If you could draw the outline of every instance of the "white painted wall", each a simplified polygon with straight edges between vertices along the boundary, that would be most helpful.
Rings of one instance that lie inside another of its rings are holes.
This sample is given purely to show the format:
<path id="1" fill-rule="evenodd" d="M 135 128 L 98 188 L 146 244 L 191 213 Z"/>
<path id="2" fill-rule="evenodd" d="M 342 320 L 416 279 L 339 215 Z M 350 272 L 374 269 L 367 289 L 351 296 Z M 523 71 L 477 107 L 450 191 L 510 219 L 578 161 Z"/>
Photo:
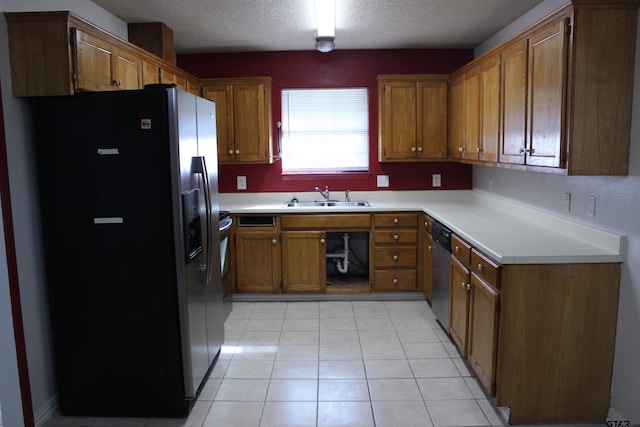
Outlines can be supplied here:
<path id="1" fill-rule="evenodd" d="M 640 28 L 639 24 L 635 66 L 634 109 L 632 116 L 630 170 L 628 177 L 568 177 L 549 174 L 517 171 L 505 169 L 473 166 L 473 189 L 485 191 L 532 205 L 542 209 L 627 236 L 628 242 L 627 262 L 623 264 L 622 273 L 611 402 L 612 414 L 622 420 L 630 420 L 632 424 L 640 424 L 640 407 L 637 403 L 640 396 L 640 371 L 637 366 L 640 353 L 640 335 L 638 331 L 640 324 L 640 223 L 640 136 L 640 79 Z M 510 37 L 520 30 L 562 6 L 565 0 L 546 0 L 533 10 L 485 42 L 476 49 L 477 56 Z M 596 218 L 587 218 L 587 199 L 590 195 L 596 198 Z M 564 193 L 571 193 L 571 209 L 569 213 L 564 212 Z"/>
<path id="2" fill-rule="evenodd" d="M 12 207 L 21 302 L 32 397 L 36 422 L 43 421 L 55 404 L 55 388 L 45 286 L 44 285 L 42 250 L 39 235 L 39 220 L 32 149 L 30 142 L 30 126 L 26 112 L 26 101 L 11 96 L 11 80 L 9 64 L 6 20 L 0 16 L 0 78 L 2 93 Z M 123 39 L 127 39 L 127 27 L 125 23 L 88 0 L 0 0 L 0 12 L 69 10 Z M 0 384 L 0 394 L 3 417 L 7 419 L 6 426 L 22 426 L 22 414 L 18 412 L 20 405 L 10 401 L 5 402 L 5 396 L 14 395 L 19 397 L 15 381 L 4 381 L 4 364 L 2 364 L 3 372 Z M 0 330 L 0 363 L 11 358 L 12 348 L 7 348 L 14 334 L 9 335 L 4 322 L 4 305 L 3 310 L 2 326 Z M 0 298 L 8 294 L 8 281 L 3 273 L 0 277 Z M 14 365 L 7 364 L 7 379 L 16 373 L 9 369 Z M 6 258 L 3 262 L 6 269 Z"/>

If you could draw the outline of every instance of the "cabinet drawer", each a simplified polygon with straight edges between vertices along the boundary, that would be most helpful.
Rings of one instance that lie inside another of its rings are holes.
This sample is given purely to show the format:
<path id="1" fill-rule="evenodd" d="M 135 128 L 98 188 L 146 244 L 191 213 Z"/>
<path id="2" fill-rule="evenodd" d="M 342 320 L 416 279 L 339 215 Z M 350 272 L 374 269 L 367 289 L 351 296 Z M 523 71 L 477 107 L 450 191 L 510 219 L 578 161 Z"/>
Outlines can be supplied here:
<path id="1" fill-rule="evenodd" d="M 415 244 L 417 241 L 417 231 L 415 230 L 397 229 L 399 230 L 376 230 L 374 234 L 375 238 L 375 244 Z"/>
<path id="2" fill-rule="evenodd" d="M 385 268 L 402 267 L 415 268 L 417 260 L 417 249 L 415 246 L 411 247 L 399 247 L 378 247 L 374 248 L 374 264 L 376 268 Z"/>
<path id="3" fill-rule="evenodd" d="M 369 229 L 371 220 L 369 214 L 351 214 L 311 215 L 299 214 L 297 215 L 282 215 L 281 220 L 282 228 L 289 229 L 320 229 L 324 230 L 331 229 L 335 230 L 348 229 Z"/>
<path id="4" fill-rule="evenodd" d="M 374 289 L 377 291 L 407 291 L 416 290 L 416 276 L 417 278 L 416 270 L 376 270 L 374 273 Z"/>
<path id="5" fill-rule="evenodd" d="M 466 242 L 458 237 L 458 236 L 453 233 L 451 243 L 452 254 L 464 265 L 468 267 L 470 266 L 471 256 L 471 246 Z"/>
<path id="6" fill-rule="evenodd" d="M 418 219 L 418 215 L 409 213 L 395 213 L 393 214 L 378 214 L 374 215 L 374 223 L 375 227 L 417 227 Z"/>
<path id="7" fill-rule="evenodd" d="M 496 288 L 500 290 L 500 265 L 493 260 L 480 253 L 476 249 L 472 249 L 471 254 L 471 268 L 474 273 Z"/>

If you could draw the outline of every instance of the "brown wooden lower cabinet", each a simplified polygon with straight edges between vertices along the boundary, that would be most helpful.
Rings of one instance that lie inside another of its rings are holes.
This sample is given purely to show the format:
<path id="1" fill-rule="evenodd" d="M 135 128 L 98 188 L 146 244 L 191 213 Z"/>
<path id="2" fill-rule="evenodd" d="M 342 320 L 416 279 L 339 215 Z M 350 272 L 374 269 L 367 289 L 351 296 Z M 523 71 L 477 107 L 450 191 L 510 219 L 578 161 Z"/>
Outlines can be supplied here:
<path id="1" fill-rule="evenodd" d="M 326 292 L 326 233 L 322 231 L 283 231 L 281 235 L 282 239 L 282 288 L 284 292 Z"/>
<path id="2" fill-rule="evenodd" d="M 468 324 L 467 359 L 470 365 L 476 374 L 478 379 L 491 396 L 495 396 L 496 361 L 499 319 L 499 308 L 500 294 L 493 286 L 477 276 L 476 274 L 472 274 L 470 283 Z"/>
<path id="3" fill-rule="evenodd" d="M 235 252 L 236 291 L 241 292 L 251 292 L 274 293 L 280 292 L 281 274 L 281 244 L 278 230 L 260 230 L 250 229 L 246 231 L 239 229 L 234 234 Z"/>
<path id="4" fill-rule="evenodd" d="M 510 423 L 601 423 L 606 420 L 610 398 L 620 276 L 620 263 L 595 264 L 502 265 L 502 279 L 496 374 L 496 402 L 498 406 L 510 407 Z"/>

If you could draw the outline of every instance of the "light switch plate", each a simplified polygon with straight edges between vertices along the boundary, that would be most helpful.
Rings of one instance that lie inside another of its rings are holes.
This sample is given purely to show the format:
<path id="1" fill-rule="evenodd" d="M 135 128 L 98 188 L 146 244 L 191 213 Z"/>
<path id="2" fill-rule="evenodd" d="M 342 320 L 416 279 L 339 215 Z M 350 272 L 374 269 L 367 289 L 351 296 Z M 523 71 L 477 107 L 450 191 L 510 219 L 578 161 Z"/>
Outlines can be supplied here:
<path id="1" fill-rule="evenodd" d="M 377 178 L 377 187 L 389 187 L 389 176 L 387 175 L 378 175 Z"/>
<path id="2" fill-rule="evenodd" d="M 240 190 L 245 190 L 247 189 L 247 185 L 246 176 L 237 176 L 237 189 Z"/>
<path id="3" fill-rule="evenodd" d="M 432 174 L 432 186 L 435 187 L 441 187 L 441 174 Z"/>

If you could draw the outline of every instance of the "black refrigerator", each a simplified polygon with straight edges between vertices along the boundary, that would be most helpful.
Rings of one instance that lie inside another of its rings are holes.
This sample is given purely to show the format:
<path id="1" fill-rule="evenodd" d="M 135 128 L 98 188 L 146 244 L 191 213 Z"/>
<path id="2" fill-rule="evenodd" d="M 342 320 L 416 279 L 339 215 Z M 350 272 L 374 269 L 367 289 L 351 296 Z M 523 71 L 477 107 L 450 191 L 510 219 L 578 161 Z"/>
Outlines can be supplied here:
<path id="1" fill-rule="evenodd" d="M 77 93 L 73 96 L 33 99 L 30 104 L 39 189 L 39 195 L 59 407 L 63 415 L 186 417 L 219 353 L 224 339 L 224 317 L 221 282 L 215 103 L 166 85 L 154 85 L 135 91 Z"/>

